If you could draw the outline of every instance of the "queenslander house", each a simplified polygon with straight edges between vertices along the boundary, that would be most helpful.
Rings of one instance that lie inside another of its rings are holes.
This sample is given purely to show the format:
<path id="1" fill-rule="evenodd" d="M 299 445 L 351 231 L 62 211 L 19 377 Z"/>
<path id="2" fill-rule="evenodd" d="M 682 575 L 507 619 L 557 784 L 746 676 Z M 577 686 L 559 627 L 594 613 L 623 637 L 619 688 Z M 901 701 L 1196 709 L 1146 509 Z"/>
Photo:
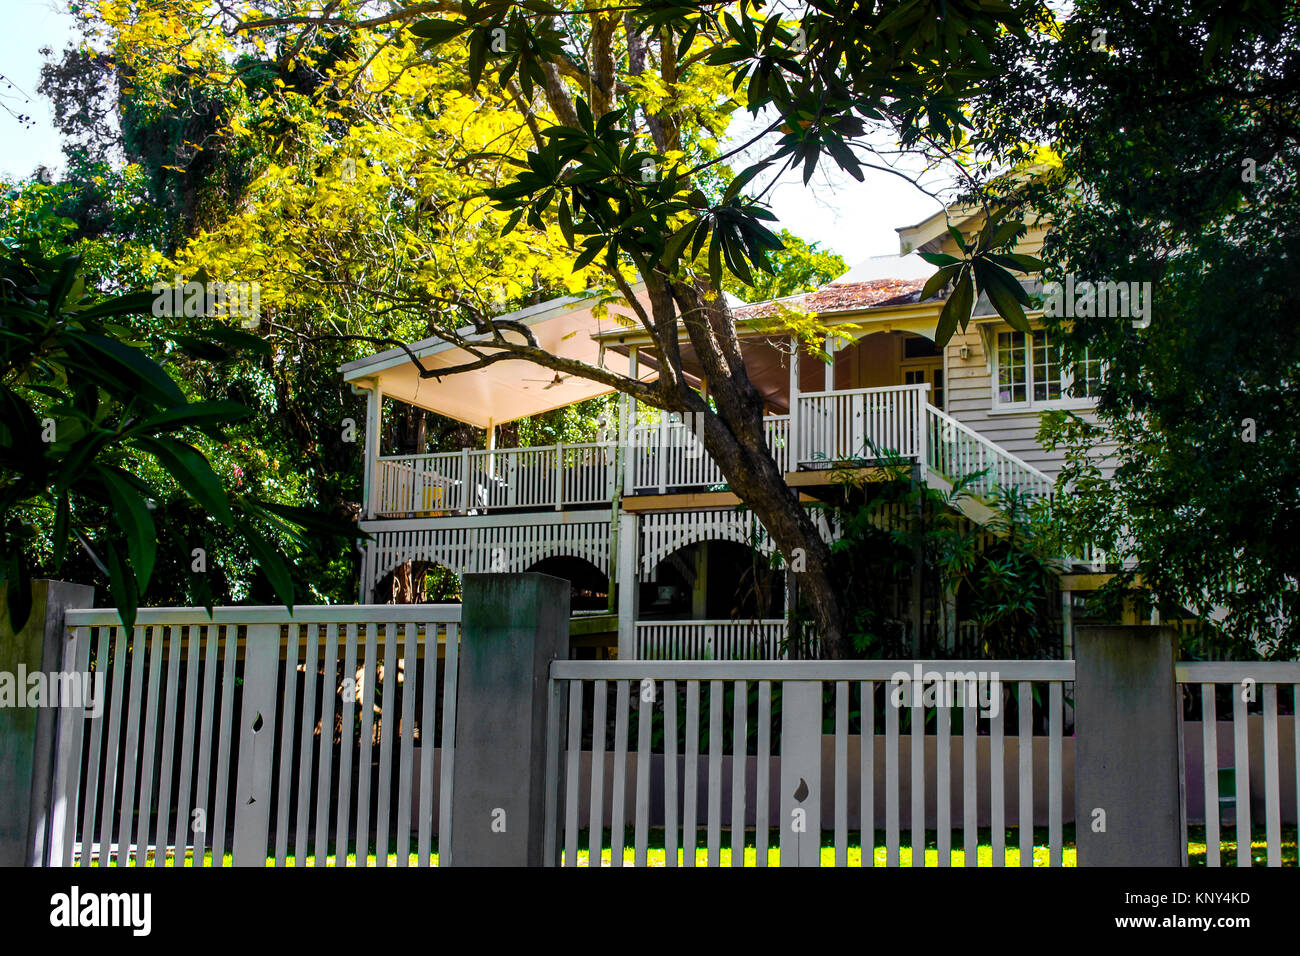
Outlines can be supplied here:
<path id="1" fill-rule="evenodd" d="M 386 601 L 383 585 L 406 563 L 461 573 L 543 571 L 573 582 L 576 646 L 626 658 L 667 657 L 709 658 L 786 656 L 796 601 L 761 526 L 738 500 L 686 421 L 654 409 L 638 408 L 625 396 L 594 442 L 523 448 L 499 447 L 498 426 L 611 393 L 607 386 L 514 360 L 440 378 L 422 377 L 411 356 L 431 370 L 463 364 L 468 354 L 435 337 L 343 365 L 344 380 L 367 397 L 364 493 L 359 526 L 372 537 L 363 547 L 361 600 Z M 841 495 L 845 468 L 870 469 L 885 458 L 941 492 L 964 480 L 967 492 L 952 498 L 952 516 L 994 545 L 1006 491 L 1023 503 L 1050 495 L 1064 459 L 1036 440 L 1042 412 L 1065 408 L 1089 418 L 1100 364 L 1087 358 L 1070 368 L 1033 311 L 1030 334 L 1013 330 L 981 299 L 971 323 L 942 349 L 932 340 L 944 299 L 918 300 L 926 278 L 934 271 L 915 252 L 955 252 L 948 222 L 967 232 L 983 224 L 979 211 L 948 210 L 900 231 L 901 255 L 873 258 L 819 291 L 735 309 L 749 376 L 766 397 L 769 445 L 789 485 L 812 507 Z M 592 296 L 556 298 L 512 313 L 550 351 L 651 381 L 658 357 L 625 306 L 600 309 Z M 915 635 L 928 634 L 927 651 L 979 656 L 979 623 L 963 619 L 963 594 L 926 595 L 905 570 L 893 588 Z M 485 431 L 484 447 L 439 453 L 389 454 L 380 446 L 385 403 L 405 403 Z M 1069 656 L 1084 593 L 1104 581 L 1105 565 L 1089 558 L 1057 561 L 1044 620 L 1049 656 Z M 815 314 L 835 335 L 827 340 L 828 363 L 773 327 L 781 306 Z M 682 332 L 684 368 L 703 395 L 709 387 Z M 1036 254 L 1045 230 L 1035 226 L 1017 249 Z M 838 534 L 839 522 L 820 517 L 827 539 Z M 1108 447 L 1095 449 L 1105 474 Z"/>

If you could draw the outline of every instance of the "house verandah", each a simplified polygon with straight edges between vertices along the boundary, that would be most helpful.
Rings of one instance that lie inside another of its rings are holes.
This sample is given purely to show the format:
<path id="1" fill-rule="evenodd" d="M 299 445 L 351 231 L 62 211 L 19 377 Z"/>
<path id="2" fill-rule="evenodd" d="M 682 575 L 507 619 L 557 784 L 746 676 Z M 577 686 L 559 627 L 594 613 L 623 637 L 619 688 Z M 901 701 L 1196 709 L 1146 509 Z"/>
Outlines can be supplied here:
<path id="1" fill-rule="evenodd" d="M 612 392 L 603 386 L 516 360 L 439 378 L 436 370 L 461 364 L 468 354 L 436 337 L 351 362 L 342 369 L 345 380 L 367 399 L 364 499 L 360 526 L 372 536 L 363 553 L 362 600 L 374 601 L 378 584 L 407 561 L 441 566 L 456 574 L 548 570 L 582 585 L 588 612 L 616 614 L 618 657 L 779 657 L 785 653 L 793 595 L 761 525 L 740 504 L 701 445 L 692 422 L 640 407 L 621 395 L 613 422 L 604 422 L 597 441 L 522 448 L 499 447 L 498 426 Z M 917 480 L 945 491 L 959 478 L 972 479 L 970 494 L 959 501 L 963 519 L 985 526 L 996 512 L 994 488 L 1013 489 L 1031 500 L 1051 494 L 1051 475 L 998 445 L 948 411 L 953 360 L 931 340 L 941 302 L 917 302 L 920 281 L 885 280 L 832 286 L 796 304 L 843 330 L 825 341 L 829 364 L 774 327 L 772 302 L 738 310 L 747 371 L 767 400 L 767 440 L 787 481 L 810 506 L 831 496 L 834 467 L 873 468 L 886 456 L 910 465 Z M 566 297 L 512 313 L 547 349 L 650 382 L 657 376 L 657 356 L 622 305 L 598 311 L 594 298 Z M 441 453 L 385 454 L 379 444 L 385 400 L 403 402 L 484 430 L 483 447 Z M 944 639 L 951 650 L 970 642 L 969 626 L 912 596 L 913 627 L 945 617 Z M 1062 628 L 1059 653 L 1068 655 L 1072 607 L 1068 575 L 1053 626 Z M 691 384 L 707 397 L 708 385 L 684 340 L 683 363 Z M 816 511 L 827 541 L 836 534 L 829 516 Z"/>

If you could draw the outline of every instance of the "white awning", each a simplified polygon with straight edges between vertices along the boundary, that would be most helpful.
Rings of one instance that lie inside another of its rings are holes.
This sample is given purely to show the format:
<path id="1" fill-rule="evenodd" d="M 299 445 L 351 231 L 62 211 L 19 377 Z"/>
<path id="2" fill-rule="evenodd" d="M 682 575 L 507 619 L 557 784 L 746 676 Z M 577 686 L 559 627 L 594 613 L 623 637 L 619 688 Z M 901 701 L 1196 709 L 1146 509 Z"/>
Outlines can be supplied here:
<path id="1" fill-rule="evenodd" d="M 505 360 L 477 370 L 438 377 L 423 377 L 405 350 L 394 348 L 341 366 L 346 382 L 362 385 L 376 379 L 384 394 L 441 415 L 483 428 L 534 415 L 612 392 L 610 387 L 575 376 L 562 375 L 526 360 Z M 629 357 L 599 343 L 593 336 L 639 323 L 628 306 L 607 305 L 607 316 L 599 318 L 592 314 L 600 299 L 590 296 L 572 296 L 548 301 L 501 317 L 526 325 L 542 348 L 555 355 L 578 360 L 624 375 L 629 371 Z M 467 351 L 433 336 L 409 347 L 428 371 L 456 367 L 476 360 Z M 653 380 L 656 374 L 642 367 L 642 379 Z M 464 329 L 460 334 L 471 338 L 472 329 Z"/>

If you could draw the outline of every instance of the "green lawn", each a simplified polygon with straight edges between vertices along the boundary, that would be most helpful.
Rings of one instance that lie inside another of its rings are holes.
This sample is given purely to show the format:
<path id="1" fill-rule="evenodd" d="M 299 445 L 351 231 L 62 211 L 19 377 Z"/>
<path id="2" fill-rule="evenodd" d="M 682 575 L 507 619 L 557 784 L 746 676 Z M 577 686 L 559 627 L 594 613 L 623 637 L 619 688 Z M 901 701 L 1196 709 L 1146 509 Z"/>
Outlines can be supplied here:
<path id="1" fill-rule="evenodd" d="M 1194 867 L 1206 865 L 1205 826 L 1191 824 L 1188 828 L 1189 864 Z M 1283 866 L 1298 866 L 1297 837 L 1297 826 L 1284 824 L 1281 829 L 1281 853 Z M 1237 849 L 1235 825 L 1230 824 L 1226 827 L 1220 826 L 1221 866 L 1237 867 Z M 1252 865 L 1263 866 L 1267 864 L 1267 846 L 1265 830 L 1261 827 L 1253 827 L 1251 833 L 1251 851 Z"/>
<path id="2" fill-rule="evenodd" d="M 1189 864 L 1194 867 L 1206 865 L 1205 827 L 1189 826 Z M 667 859 L 663 828 L 650 830 L 647 852 L 647 865 L 654 867 L 666 866 Z M 1288 824 L 1282 828 L 1282 862 L 1284 866 L 1298 866 L 1297 826 Z M 1049 865 L 1048 829 L 1038 826 L 1034 832 L 1033 866 Z M 1237 866 L 1235 829 L 1227 826 L 1222 833 L 1221 857 L 1223 866 Z M 978 833 L 977 866 L 992 866 L 991 831 L 982 827 Z M 1255 865 L 1265 865 L 1267 848 L 1264 828 L 1258 827 L 1252 829 L 1252 859 Z M 864 859 L 859 831 L 849 831 L 847 853 L 849 866 L 861 866 Z M 1007 829 L 1005 866 L 1020 866 L 1018 830 Z M 1073 824 L 1063 827 L 1063 865 L 1071 868 L 1076 862 Z M 957 868 L 965 864 L 963 832 L 953 830 L 951 865 Z M 823 866 L 835 865 L 834 833 L 823 831 L 821 861 Z M 925 866 L 938 866 L 937 832 L 926 831 Z M 913 857 L 910 830 L 901 834 L 900 865 L 911 866 Z M 580 866 L 590 865 L 589 832 L 584 830 L 579 833 L 578 862 Z M 875 841 L 874 866 L 886 866 L 885 832 L 878 829 Z M 747 831 L 743 865 L 754 866 L 757 857 L 754 831 Z M 779 866 L 778 831 L 769 832 L 768 866 Z M 732 866 L 730 834 L 724 830 L 720 855 L 721 866 Z M 610 831 L 605 830 L 602 842 L 601 864 L 607 866 L 611 864 Z M 178 865 L 169 853 L 163 866 L 194 866 L 192 854 L 188 850 Z M 707 849 L 699 845 L 695 853 L 696 866 L 708 866 Z M 376 848 L 368 847 L 365 865 L 373 867 L 377 862 Z M 332 843 L 324 866 L 340 865 Z M 357 866 L 356 849 L 350 846 L 344 866 Z M 398 855 L 394 844 L 387 855 L 387 865 L 396 867 Z M 624 849 L 623 860 L 626 865 L 634 864 L 634 854 L 630 847 Z M 308 854 L 302 866 L 316 866 L 315 854 Z M 212 854 L 204 853 L 203 866 L 212 866 Z M 232 856 L 227 852 L 222 859 L 225 866 L 232 866 Z M 157 866 L 154 854 L 150 852 L 145 865 Z M 417 865 L 417 854 L 408 856 L 409 866 Z M 678 849 L 678 865 L 684 863 L 684 852 Z M 285 865 L 292 867 L 298 864 L 291 857 Z M 437 865 L 436 844 L 431 857 Z M 267 859 L 267 866 L 274 866 L 274 859 Z M 702 828 L 698 837 L 706 839 Z"/>

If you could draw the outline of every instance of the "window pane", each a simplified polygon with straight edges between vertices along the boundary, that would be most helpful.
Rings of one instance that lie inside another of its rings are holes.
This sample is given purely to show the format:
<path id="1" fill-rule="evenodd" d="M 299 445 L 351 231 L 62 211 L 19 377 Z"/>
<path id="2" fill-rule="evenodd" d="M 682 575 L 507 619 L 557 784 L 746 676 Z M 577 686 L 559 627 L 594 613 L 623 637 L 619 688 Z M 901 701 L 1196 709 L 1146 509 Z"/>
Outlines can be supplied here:
<path id="1" fill-rule="evenodd" d="M 999 332 L 997 336 L 998 371 L 998 399 L 1000 403 L 1010 403 L 1025 402 L 1027 398 L 1026 336 L 1019 332 Z"/>
<path id="2" fill-rule="evenodd" d="M 1100 384 L 1101 364 L 1100 359 L 1092 356 L 1089 351 L 1085 349 L 1082 359 L 1076 364 L 1073 393 L 1077 397 L 1092 397 L 1096 395 Z"/>
<path id="3" fill-rule="evenodd" d="M 943 409 L 944 405 L 944 374 L 942 369 L 935 369 L 933 373 L 933 383 L 931 399 L 931 403 L 938 408 Z"/>
<path id="4" fill-rule="evenodd" d="M 936 357 L 941 354 L 936 344 L 930 339 L 920 336 L 916 336 L 904 340 L 904 359 Z"/>
<path id="5" fill-rule="evenodd" d="M 1062 398 L 1061 365 L 1061 346 L 1051 344 L 1048 340 L 1046 331 L 1033 332 L 1033 393 L 1035 401 L 1050 401 Z"/>

